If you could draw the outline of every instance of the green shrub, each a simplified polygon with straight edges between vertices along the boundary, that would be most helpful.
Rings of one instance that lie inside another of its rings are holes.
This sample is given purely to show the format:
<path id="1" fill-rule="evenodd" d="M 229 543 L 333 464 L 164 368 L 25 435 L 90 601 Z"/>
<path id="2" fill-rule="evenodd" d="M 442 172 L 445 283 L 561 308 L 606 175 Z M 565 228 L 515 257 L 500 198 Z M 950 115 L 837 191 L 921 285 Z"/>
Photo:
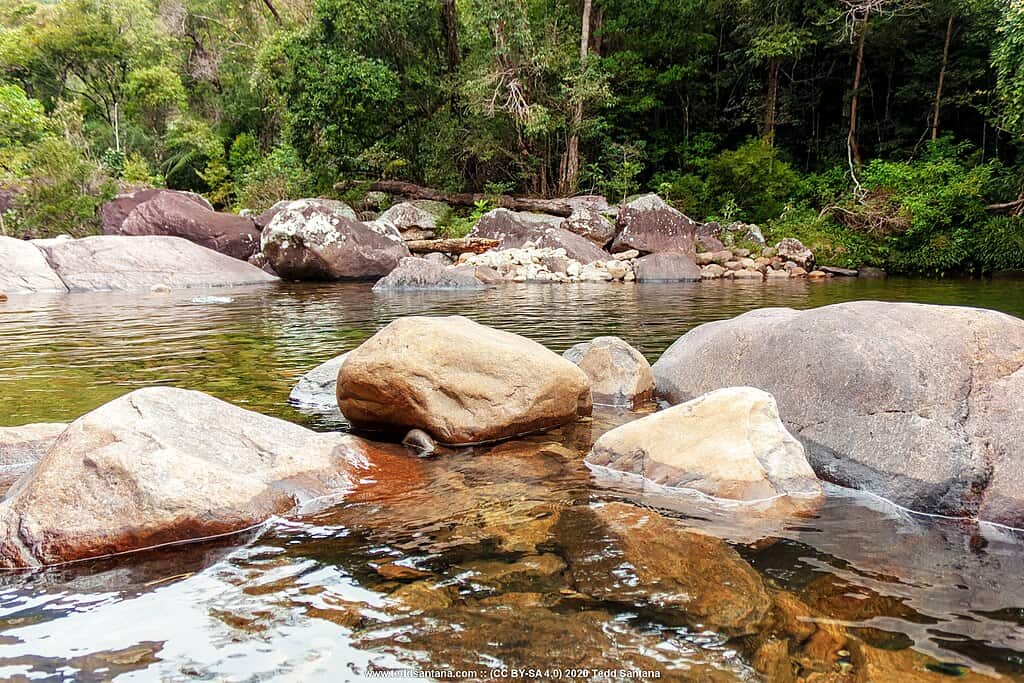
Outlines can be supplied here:
<path id="1" fill-rule="evenodd" d="M 235 199 L 237 208 L 246 208 L 256 211 L 263 211 L 278 201 L 298 198 L 314 194 L 310 177 L 296 151 L 288 145 L 280 145 L 272 150 L 249 169 L 242 172 L 235 186 Z"/>
<path id="2" fill-rule="evenodd" d="M 767 242 L 772 245 L 787 237 L 796 237 L 815 254 L 817 260 L 820 264 L 854 268 L 865 265 L 886 266 L 888 261 L 888 247 L 885 240 L 848 229 L 826 216 L 820 216 L 817 210 L 806 207 L 785 209 L 781 216 L 762 225 Z"/>

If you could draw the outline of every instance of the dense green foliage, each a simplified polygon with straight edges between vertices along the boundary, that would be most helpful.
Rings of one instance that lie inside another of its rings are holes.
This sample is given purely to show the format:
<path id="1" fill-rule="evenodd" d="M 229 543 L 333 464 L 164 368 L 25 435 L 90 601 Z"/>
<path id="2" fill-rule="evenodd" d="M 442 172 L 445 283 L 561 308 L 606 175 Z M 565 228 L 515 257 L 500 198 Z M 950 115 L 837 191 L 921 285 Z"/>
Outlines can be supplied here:
<path id="1" fill-rule="evenodd" d="M 759 222 L 769 237 L 798 236 L 834 264 L 871 264 L 931 274 L 1024 268 L 1023 192 L 1024 188 L 1024 5 L 1014 0 L 706 0 L 379 0 L 55 0 L 0 0 L 0 183 L 17 194 L 2 226 L 11 234 L 85 233 L 95 228 L 95 206 L 120 187 L 162 185 L 204 192 L 219 208 L 261 210 L 281 198 L 350 193 L 376 179 L 402 179 L 447 190 L 548 195 L 596 191 L 616 201 L 640 191 L 657 191 L 695 218 Z M 463 233 L 471 216 L 455 216 L 447 229 Z"/>

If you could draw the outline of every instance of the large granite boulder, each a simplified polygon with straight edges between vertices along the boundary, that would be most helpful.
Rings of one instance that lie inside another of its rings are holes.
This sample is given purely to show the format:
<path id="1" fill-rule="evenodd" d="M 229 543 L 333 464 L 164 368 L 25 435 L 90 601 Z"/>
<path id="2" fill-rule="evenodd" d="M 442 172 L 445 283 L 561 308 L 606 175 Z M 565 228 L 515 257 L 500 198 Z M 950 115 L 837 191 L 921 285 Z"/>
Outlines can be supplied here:
<path id="1" fill-rule="evenodd" d="M 133 290 L 148 289 L 156 285 L 164 285 L 173 289 L 248 285 L 275 282 L 277 278 L 250 264 L 203 247 L 182 238 L 166 236 L 126 236 L 104 235 L 72 240 L 55 240 L 41 247 L 51 267 L 70 291 Z"/>
<path id="2" fill-rule="evenodd" d="M 636 260 L 634 264 L 634 270 L 637 282 L 685 282 L 698 281 L 702 279 L 702 273 L 701 268 L 697 266 L 693 257 L 689 254 L 673 252 L 663 252 L 646 255 Z"/>
<path id="3" fill-rule="evenodd" d="M 338 406 L 349 421 L 359 426 L 400 430 L 421 429 L 443 444 L 468 444 L 500 440 L 569 423 L 590 412 L 591 400 L 587 376 L 575 365 L 537 343 L 520 336 L 480 325 L 460 316 L 402 318 L 388 325 L 348 355 L 340 370 L 337 387 Z"/>
<path id="4" fill-rule="evenodd" d="M 777 398 L 783 420 L 806 448 L 810 462 L 820 477 L 847 486 L 869 491 L 915 511 L 972 517 L 1024 528 L 1024 381 L 1024 321 L 998 312 L 972 308 L 864 301 L 839 304 L 810 310 L 760 309 L 732 319 L 701 325 L 677 340 L 653 366 L 658 392 L 674 402 L 685 401 L 717 388 L 745 384 L 770 392 Z"/>
<path id="5" fill-rule="evenodd" d="M 578 506 L 561 511 L 555 536 L 563 546 L 560 553 L 566 559 L 574 588 L 592 599 L 626 604 L 633 610 L 638 603 L 682 617 L 687 623 L 737 636 L 757 632 L 771 612 L 772 598 L 759 574 L 721 539 L 682 529 L 679 523 L 653 510 L 617 502 L 588 506 Z"/>
<path id="6" fill-rule="evenodd" d="M 809 272 L 814 270 L 815 262 L 815 257 L 811 250 L 805 246 L 797 238 L 785 238 L 778 243 L 775 247 L 776 256 L 785 262 L 792 262 Z"/>
<path id="7" fill-rule="evenodd" d="M 141 205 L 155 198 L 169 196 L 177 197 L 186 200 L 207 211 L 213 211 L 212 205 L 202 196 L 192 192 L 173 190 L 151 188 L 120 195 L 100 206 L 99 212 L 101 223 L 101 229 L 104 234 L 121 234 L 121 226 L 130 214 Z"/>
<path id="8" fill-rule="evenodd" d="M 634 406 L 652 398 L 655 386 L 650 364 L 640 352 L 618 337 L 606 336 L 575 345 L 563 353 L 564 357 L 580 367 L 589 378 L 594 404 L 610 406 Z"/>
<path id="9" fill-rule="evenodd" d="M 190 194 L 164 191 L 135 207 L 117 227 L 104 225 L 104 234 L 127 235 L 165 235 L 181 237 L 200 245 L 238 259 L 246 260 L 257 251 L 259 243 L 259 230 L 251 218 L 232 214 L 215 212 L 200 204 Z"/>
<path id="10" fill-rule="evenodd" d="M 616 233 L 616 225 L 598 210 L 585 206 L 579 206 L 574 208 L 571 215 L 563 221 L 560 227 L 581 236 L 586 238 L 602 249 L 612 241 Z"/>
<path id="11" fill-rule="evenodd" d="M 636 475 L 654 483 L 671 487 L 692 489 L 713 497 L 747 502 L 762 501 L 785 495 L 818 500 L 824 493 L 805 456 L 803 447 L 786 429 L 780 419 L 775 399 L 769 393 L 749 387 L 733 387 L 719 390 L 615 428 L 599 437 L 586 459 L 588 463 Z"/>
<path id="12" fill-rule="evenodd" d="M 253 219 L 260 230 L 265 229 L 279 213 L 294 202 L 315 203 L 328 209 L 332 212 L 354 221 L 358 221 L 359 217 L 355 210 L 343 201 L 317 198 L 306 198 L 295 200 L 282 200 L 277 202 Z"/>
<path id="13" fill-rule="evenodd" d="M 41 292 L 66 292 L 68 288 L 58 275 L 49 265 L 42 251 L 34 243 L 5 236 L 0 236 L 0 291 L 10 294 L 23 294 Z"/>
<path id="14" fill-rule="evenodd" d="M 475 290 L 486 289 L 487 285 L 477 279 L 472 269 L 449 267 L 420 257 L 407 257 L 402 259 L 394 270 L 375 284 L 373 290 L 378 292 L 406 290 Z"/>
<path id="15" fill-rule="evenodd" d="M 136 390 L 101 407 L 71 423 L 28 474 L 18 481 L 0 505 L 0 567 L 28 567 L 60 563 L 235 532 L 260 524 L 272 515 L 290 513 L 298 504 L 320 496 L 342 494 L 352 486 L 351 472 L 365 460 L 364 443 L 350 436 L 316 433 L 290 423 L 253 413 L 198 392 L 160 387 Z"/>
<path id="16" fill-rule="evenodd" d="M 379 216 L 378 220 L 388 222 L 396 227 L 405 240 L 418 239 L 432 239 L 439 224 L 435 214 L 411 202 L 403 202 L 392 206 Z"/>
<path id="17" fill-rule="evenodd" d="M 403 244 L 397 230 L 392 234 L 383 228 L 376 230 L 349 217 L 350 210 L 346 205 L 328 200 L 297 200 L 281 208 L 261 234 L 261 250 L 274 270 L 282 277 L 299 280 L 344 280 L 375 279 L 390 273 L 409 252 Z"/>
<path id="18" fill-rule="evenodd" d="M 619 232 L 612 244 L 611 252 L 619 252 L 635 249 L 643 253 L 674 251 L 694 256 L 697 225 L 693 220 L 667 204 L 656 194 L 647 194 L 630 201 L 620 208 L 617 217 Z"/>
<path id="19" fill-rule="evenodd" d="M 567 257 L 585 264 L 609 259 L 610 255 L 590 240 L 563 228 L 564 218 L 542 214 L 523 212 L 516 212 L 502 208 L 486 213 L 478 222 L 469 236 L 499 240 L 498 250 L 521 248 L 529 242 L 538 248 L 565 249 Z"/>

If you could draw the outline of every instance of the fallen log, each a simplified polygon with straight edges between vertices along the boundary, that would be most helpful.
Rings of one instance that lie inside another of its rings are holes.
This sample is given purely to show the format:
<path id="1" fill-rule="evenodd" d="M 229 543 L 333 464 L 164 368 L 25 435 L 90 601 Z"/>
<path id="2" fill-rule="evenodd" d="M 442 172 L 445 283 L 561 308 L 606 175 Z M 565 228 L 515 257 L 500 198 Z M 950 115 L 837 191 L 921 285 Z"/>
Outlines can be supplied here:
<path id="1" fill-rule="evenodd" d="M 412 253 L 425 253 L 438 252 L 455 255 L 465 253 L 472 253 L 479 254 L 499 246 L 499 241 L 495 239 L 472 237 L 452 238 L 408 241 L 404 243 Z"/>
<path id="2" fill-rule="evenodd" d="M 413 199 L 421 199 L 444 202 L 451 205 L 466 206 L 473 206 L 482 201 L 490 202 L 499 207 L 517 211 L 526 211 L 544 213 L 568 218 L 572 213 L 573 207 L 563 200 L 553 199 L 518 197 L 507 195 L 491 195 L 479 193 L 458 193 L 452 194 L 402 181 L 379 181 L 371 184 L 368 190 L 407 197 Z"/>

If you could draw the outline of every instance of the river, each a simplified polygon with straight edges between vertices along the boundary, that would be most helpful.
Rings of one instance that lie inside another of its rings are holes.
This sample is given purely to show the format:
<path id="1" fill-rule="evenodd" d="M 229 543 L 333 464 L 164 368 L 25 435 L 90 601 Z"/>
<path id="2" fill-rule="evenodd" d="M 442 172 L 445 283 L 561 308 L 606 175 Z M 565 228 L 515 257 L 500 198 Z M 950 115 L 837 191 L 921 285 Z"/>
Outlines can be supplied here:
<path id="1" fill-rule="evenodd" d="M 564 559 L 595 540 L 587 516 L 563 516 L 544 544 L 529 540 L 554 509 L 618 500 L 624 496 L 614 484 L 595 480 L 578 458 L 599 431 L 627 417 L 601 414 L 583 431 L 567 428 L 495 449 L 465 450 L 444 459 L 396 462 L 346 503 L 228 539 L 0 577 L 0 680 L 365 680 L 374 667 L 611 667 L 617 663 L 659 670 L 668 680 L 757 680 L 745 642 L 624 600 L 587 600 L 567 578 Z M 669 344 L 694 326 L 765 306 L 813 307 L 850 300 L 872 299 L 981 306 L 1024 317 L 1020 280 L 835 279 L 825 282 L 717 282 L 671 285 L 505 286 L 481 292 L 374 293 L 365 284 L 286 284 L 232 290 L 11 297 L 0 309 L 0 426 L 46 421 L 68 421 L 136 387 L 165 384 L 204 391 L 253 410 L 325 430 L 346 427 L 332 417 L 300 414 L 286 400 L 301 373 L 357 345 L 395 317 L 458 314 L 535 339 L 557 352 L 597 335 L 617 334 L 654 361 Z M 840 625 L 882 653 L 908 655 L 925 681 L 968 675 L 1024 681 L 1024 535 L 999 528 L 914 515 L 872 497 L 830 486 L 827 504 L 815 518 L 766 527 L 653 498 L 639 502 L 664 511 L 681 527 L 724 538 L 773 590 L 787 591 L 814 608 L 817 621 Z M 378 569 L 383 564 L 418 568 L 399 577 Z"/>

